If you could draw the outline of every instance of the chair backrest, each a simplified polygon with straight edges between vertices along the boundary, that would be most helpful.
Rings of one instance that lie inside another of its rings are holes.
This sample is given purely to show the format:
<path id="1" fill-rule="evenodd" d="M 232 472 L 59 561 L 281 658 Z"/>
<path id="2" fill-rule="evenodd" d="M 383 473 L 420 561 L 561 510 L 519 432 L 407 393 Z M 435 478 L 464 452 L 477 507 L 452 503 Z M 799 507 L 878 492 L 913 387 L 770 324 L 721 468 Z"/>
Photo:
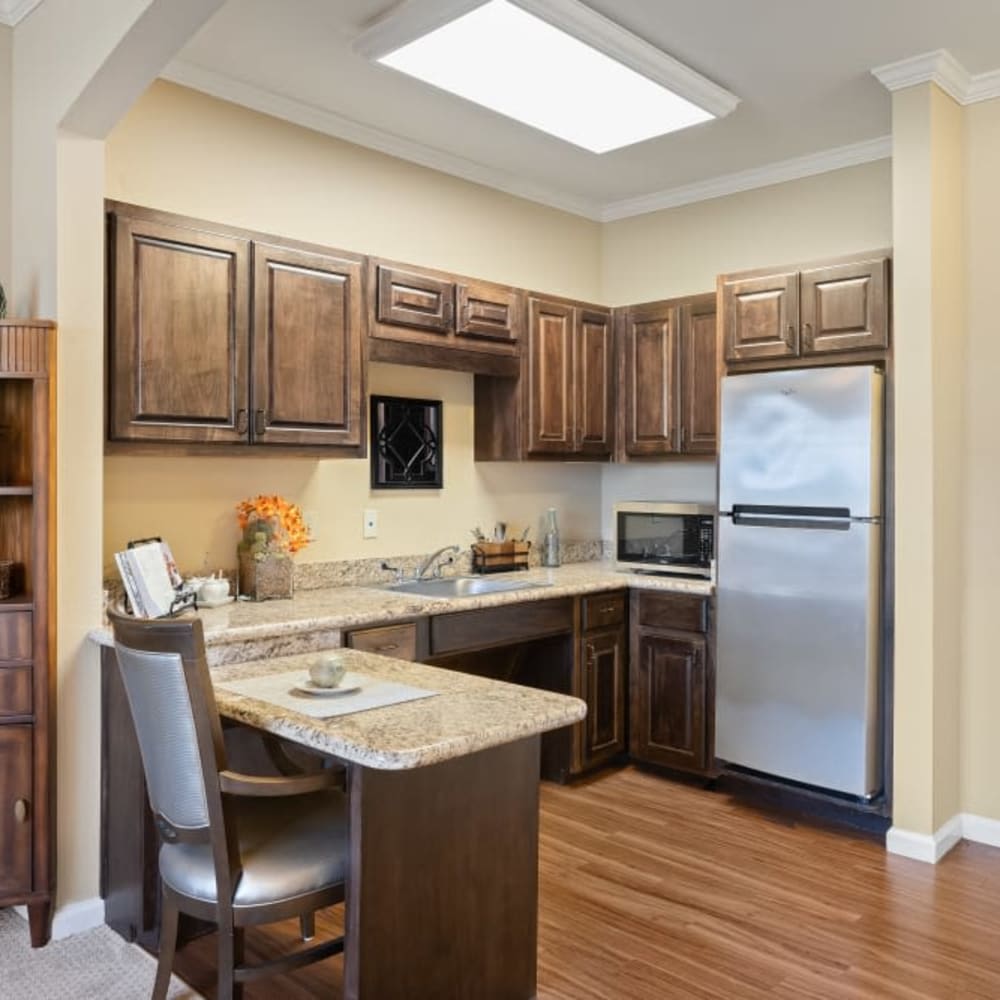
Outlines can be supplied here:
<path id="1" fill-rule="evenodd" d="M 140 749 L 151 807 L 164 840 L 210 840 L 209 831 L 214 822 L 220 831 L 225 829 L 218 775 L 226 766 L 221 728 L 204 651 L 202 623 L 199 619 L 141 620 L 115 614 L 111 616 L 117 658 Z"/>

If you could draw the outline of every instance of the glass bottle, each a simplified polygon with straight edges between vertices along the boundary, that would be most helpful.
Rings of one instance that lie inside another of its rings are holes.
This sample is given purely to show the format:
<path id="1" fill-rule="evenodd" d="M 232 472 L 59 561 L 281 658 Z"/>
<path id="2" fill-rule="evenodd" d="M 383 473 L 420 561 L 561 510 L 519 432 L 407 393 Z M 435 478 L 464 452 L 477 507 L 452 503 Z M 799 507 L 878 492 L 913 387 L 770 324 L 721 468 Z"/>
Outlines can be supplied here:
<path id="1" fill-rule="evenodd" d="M 560 567 L 560 543 L 556 508 L 550 507 L 547 512 L 547 524 L 543 539 L 542 565 L 548 567 Z"/>

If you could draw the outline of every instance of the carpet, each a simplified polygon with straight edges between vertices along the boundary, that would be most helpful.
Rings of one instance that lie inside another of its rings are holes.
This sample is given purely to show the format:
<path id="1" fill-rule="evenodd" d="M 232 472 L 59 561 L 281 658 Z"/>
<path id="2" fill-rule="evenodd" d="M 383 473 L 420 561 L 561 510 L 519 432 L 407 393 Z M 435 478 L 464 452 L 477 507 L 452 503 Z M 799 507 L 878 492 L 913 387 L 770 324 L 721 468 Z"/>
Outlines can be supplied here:
<path id="1" fill-rule="evenodd" d="M 103 926 L 51 943 L 39 950 L 30 947 L 27 923 L 12 909 L 0 909 L 0 996 L 8 1000 L 146 1000 L 150 997 L 155 977 L 155 961 L 138 946 L 129 944 L 107 927 Z M 169 993 L 170 1000 L 200 1000 L 200 996 L 174 976 Z"/>

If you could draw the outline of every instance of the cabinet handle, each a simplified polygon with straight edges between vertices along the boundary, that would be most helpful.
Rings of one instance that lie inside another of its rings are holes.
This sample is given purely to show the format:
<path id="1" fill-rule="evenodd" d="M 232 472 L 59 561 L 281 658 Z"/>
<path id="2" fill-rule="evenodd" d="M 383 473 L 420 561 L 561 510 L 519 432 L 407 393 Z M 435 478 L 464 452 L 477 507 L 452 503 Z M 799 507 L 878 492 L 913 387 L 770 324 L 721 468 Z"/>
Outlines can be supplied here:
<path id="1" fill-rule="evenodd" d="M 813 344 L 813 331 L 811 323 L 804 323 L 802 329 L 803 340 L 806 346 L 811 347 Z"/>
<path id="2" fill-rule="evenodd" d="M 387 643 L 382 645 L 376 646 L 374 650 L 376 652 L 386 652 L 395 650 L 399 648 L 399 643 Z"/>
<path id="3" fill-rule="evenodd" d="M 606 614 L 610 614 L 616 612 L 616 605 L 608 605 L 601 608 L 601 613 Z"/>
<path id="4" fill-rule="evenodd" d="M 686 440 L 686 427 L 683 425 L 681 425 L 679 434 L 680 440 L 680 448 L 683 450 Z"/>
<path id="5" fill-rule="evenodd" d="M 238 410 L 236 422 L 236 429 L 239 434 L 244 434 L 248 431 L 249 425 L 249 412 L 245 407 Z"/>
<path id="6" fill-rule="evenodd" d="M 27 822 L 29 809 L 27 799 L 18 799 L 14 805 L 14 818 L 19 823 L 23 823 Z"/>
<path id="7" fill-rule="evenodd" d="M 255 434 L 260 435 L 264 434 L 266 428 L 265 413 L 264 409 L 257 409 L 255 412 L 255 424 L 254 428 Z"/>

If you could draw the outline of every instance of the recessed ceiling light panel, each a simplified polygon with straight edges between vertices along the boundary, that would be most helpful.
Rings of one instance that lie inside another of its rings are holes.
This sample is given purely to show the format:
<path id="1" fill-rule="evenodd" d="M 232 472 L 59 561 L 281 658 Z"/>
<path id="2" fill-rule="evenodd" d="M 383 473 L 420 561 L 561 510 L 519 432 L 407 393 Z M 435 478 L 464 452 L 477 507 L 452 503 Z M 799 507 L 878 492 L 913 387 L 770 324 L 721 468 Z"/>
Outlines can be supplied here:
<path id="1" fill-rule="evenodd" d="M 381 63 L 595 153 L 603 153 L 707 121 L 717 115 L 508 0 L 491 0 L 412 40 L 376 56 Z M 634 39 L 618 27 L 583 7 L 591 17 Z M 710 89 L 715 85 L 684 67 L 680 68 Z M 680 65 L 662 53 L 671 70 Z M 738 102 L 729 94 L 730 110 Z"/>

